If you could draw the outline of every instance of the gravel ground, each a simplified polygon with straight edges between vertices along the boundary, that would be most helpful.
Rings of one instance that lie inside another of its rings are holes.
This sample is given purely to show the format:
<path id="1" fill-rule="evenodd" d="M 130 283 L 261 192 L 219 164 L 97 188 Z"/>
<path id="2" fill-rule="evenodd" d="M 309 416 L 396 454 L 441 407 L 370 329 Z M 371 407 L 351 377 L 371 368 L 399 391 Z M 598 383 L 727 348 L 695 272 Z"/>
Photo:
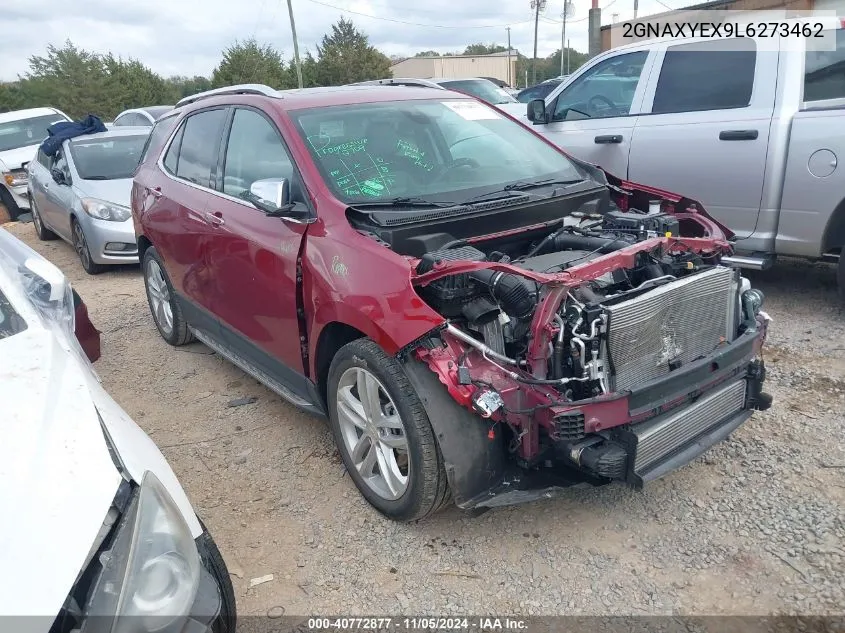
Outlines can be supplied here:
<path id="1" fill-rule="evenodd" d="M 472 519 L 453 507 L 420 524 L 395 524 L 382 518 L 364 502 L 343 470 L 325 423 L 295 409 L 198 343 L 178 350 L 161 341 L 149 315 L 139 270 L 132 267 L 89 278 L 82 270 L 70 246 L 60 242 L 38 243 L 30 223 L 5 226 L 65 270 L 88 305 L 92 319 L 103 332 L 103 358 L 95 365 L 107 389 L 161 447 L 220 546 L 232 574 L 241 614 L 383 613 L 428 614 L 494 613 L 535 614 L 842 614 L 845 610 L 845 447 L 842 439 L 845 384 L 845 326 L 831 267 L 790 261 L 750 277 L 767 293 L 767 309 L 774 319 L 767 356 L 774 408 L 756 415 L 729 439 L 692 464 L 636 493 L 621 486 L 565 491 L 556 499 L 492 511 Z M 252 404 L 231 408 L 227 403 L 243 396 L 258 399 Z M 250 580 L 270 574 L 274 579 L 250 588 Z"/>

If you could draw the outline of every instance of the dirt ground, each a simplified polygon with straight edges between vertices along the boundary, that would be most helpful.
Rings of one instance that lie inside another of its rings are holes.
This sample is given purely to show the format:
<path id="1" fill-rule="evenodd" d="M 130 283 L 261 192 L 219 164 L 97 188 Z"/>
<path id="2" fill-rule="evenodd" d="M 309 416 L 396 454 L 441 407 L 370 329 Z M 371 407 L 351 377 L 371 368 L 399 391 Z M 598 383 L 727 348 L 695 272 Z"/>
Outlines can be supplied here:
<path id="1" fill-rule="evenodd" d="M 230 568 L 241 614 L 264 614 L 281 606 L 287 614 L 459 613 L 576 614 L 624 613 L 683 614 L 843 613 L 845 579 L 845 458 L 842 405 L 845 394 L 845 324 L 829 268 L 801 263 L 780 264 L 772 271 L 749 275 L 767 294 L 767 309 L 774 318 L 769 348 L 769 389 L 776 398 L 773 410 L 757 414 L 729 440 L 690 465 L 636 493 L 620 486 L 565 491 L 555 499 L 494 511 L 472 519 L 453 507 L 419 524 L 396 524 L 382 518 L 362 500 L 343 469 L 325 423 L 291 406 L 200 344 L 174 349 L 161 340 L 151 320 L 138 267 L 119 268 L 92 278 L 83 271 L 71 247 L 61 241 L 38 242 L 31 224 L 9 223 L 4 226 L 63 269 L 87 304 L 93 321 L 103 334 L 102 358 L 94 365 L 108 391 L 159 445 L 218 543 Z M 227 406 L 233 399 L 253 396 L 258 401 L 244 406 Z M 271 574 L 274 579 L 250 588 L 250 580 Z"/>

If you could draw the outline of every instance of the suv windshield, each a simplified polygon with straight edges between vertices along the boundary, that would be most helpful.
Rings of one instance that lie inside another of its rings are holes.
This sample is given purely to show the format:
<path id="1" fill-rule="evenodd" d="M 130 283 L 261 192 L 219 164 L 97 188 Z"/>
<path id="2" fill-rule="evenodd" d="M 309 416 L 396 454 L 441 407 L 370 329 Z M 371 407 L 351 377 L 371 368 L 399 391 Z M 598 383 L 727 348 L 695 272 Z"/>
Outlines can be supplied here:
<path id="1" fill-rule="evenodd" d="M 471 95 L 491 104 L 498 104 L 513 103 L 517 100 L 504 90 L 487 80 L 480 79 L 474 80 L 458 80 L 440 81 L 439 84 L 445 88 L 457 90 Z"/>
<path id="2" fill-rule="evenodd" d="M 65 120 L 61 115 L 57 114 L 26 118 L 8 122 L 0 123 L 0 151 L 5 151 L 38 144 L 48 136 L 47 130 L 52 124 Z"/>
<path id="3" fill-rule="evenodd" d="M 84 179 L 107 180 L 131 178 L 139 162 L 142 152 L 147 140 L 147 134 L 127 136 L 116 136 L 101 138 L 81 138 L 70 142 L 70 150 L 75 166 L 80 178 Z"/>
<path id="4" fill-rule="evenodd" d="M 495 109 L 474 100 L 417 100 L 336 106 L 291 113 L 315 162 L 337 197 L 345 203 L 388 201 L 402 197 L 424 197 L 429 200 L 458 203 L 485 192 L 500 190 L 509 183 L 549 180 L 581 181 L 586 177 L 565 155 Z"/>

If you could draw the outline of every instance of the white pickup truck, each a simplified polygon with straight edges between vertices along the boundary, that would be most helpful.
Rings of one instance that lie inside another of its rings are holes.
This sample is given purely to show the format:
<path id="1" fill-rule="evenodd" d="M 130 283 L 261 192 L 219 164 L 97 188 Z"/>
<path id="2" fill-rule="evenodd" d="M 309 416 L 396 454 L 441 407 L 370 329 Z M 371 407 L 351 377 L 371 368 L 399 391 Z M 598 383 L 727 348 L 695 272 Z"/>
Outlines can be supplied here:
<path id="1" fill-rule="evenodd" d="M 650 40 L 613 49 L 590 60 L 544 99 L 517 105 L 499 105 L 500 109 L 534 123 L 534 129 L 576 157 L 595 164 L 620 178 L 678 192 L 700 201 L 707 211 L 734 231 L 738 239 L 733 264 L 753 268 L 767 268 L 778 254 L 836 261 L 845 241 L 845 162 L 845 133 L 845 22 L 824 17 L 826 37 L 835 40 L 835 50 L 807 50 L 803 41 L 741 38 Z M 845 257 L 839 259 L 838 279 L 841 292 L 845 298 Z"/>

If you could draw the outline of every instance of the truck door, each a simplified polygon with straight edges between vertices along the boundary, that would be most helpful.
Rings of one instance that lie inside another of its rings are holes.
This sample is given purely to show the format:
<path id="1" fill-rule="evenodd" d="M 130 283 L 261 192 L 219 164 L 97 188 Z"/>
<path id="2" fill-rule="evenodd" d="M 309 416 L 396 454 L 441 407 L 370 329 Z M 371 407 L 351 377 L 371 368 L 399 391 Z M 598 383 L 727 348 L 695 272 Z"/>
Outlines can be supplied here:
<path id="1" fill-rule="evenodd" d="M 728 38 L 667 45 L 659 57 L 646 93 L 643 111 L 633 132 L 628 174 L 630 180 L 668 190 L 700 201 L 708 212 L 729 227 L 741 240 L 754 232 L 760 211 L 766 167 L 769 133 L 775 100 L 778 53 L 773 50 L 759 50 L 755 40 L 747 38 Z"/>
<path id="2" fill-rule="evenodd" d="M 554 143 L 575 157 L 599 166 L 619 178 L 626 179 L 631 137 L 643 97 L 649 68 L 655 56 L 649 50 L 637 50 L 603 57 L 545 99 L 550 119 L 548 123 L 539 123 L 536 129 Z"/>

